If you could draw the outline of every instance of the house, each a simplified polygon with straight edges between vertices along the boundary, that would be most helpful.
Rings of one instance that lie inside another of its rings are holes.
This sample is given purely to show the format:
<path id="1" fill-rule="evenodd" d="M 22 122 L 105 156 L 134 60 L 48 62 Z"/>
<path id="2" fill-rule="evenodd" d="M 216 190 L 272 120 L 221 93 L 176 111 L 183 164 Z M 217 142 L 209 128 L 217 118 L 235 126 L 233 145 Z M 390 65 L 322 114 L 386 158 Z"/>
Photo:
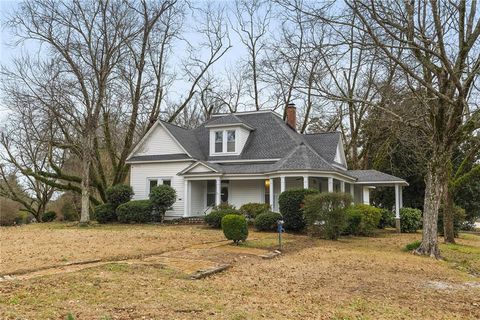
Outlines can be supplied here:
<path id="1" fill-rule="evenodd" d="M 238 207 L 248 202 L 269 203 L 275 212 L 279 210 L 278 201 L 279 195 L 285 190 L 296 188 L 313 188 L 325 192 L 341 191 L 351 193 L 355 203 L 370 203 L 370 191 L 377 186 L 395 186 L 396 215 L 399 219 L 399 209 L 402 204 L 402 187 L 408 185 L 405 180 L 374 170 L 348 170 L 340 133 L 332 132 L 313 134 L 301 134 L 296 131 L 296 110 L 294 105 L 288 105 L 286 121 L 273 111 L 244 112 L 228 114 L 216 114 L 197 128 L 188 130 L 163 121 L 158 121 L 137 144 L 128 159 L 130 166 L 130 182 L 135 194 L 134 199 L 146 199 L 154 186 L 161 184 L 171 185 L 177 192 L 177 201 L 167 213 L 167 218 L 198 216 L 204 215 L 215 205 L 226 202 Z"/>

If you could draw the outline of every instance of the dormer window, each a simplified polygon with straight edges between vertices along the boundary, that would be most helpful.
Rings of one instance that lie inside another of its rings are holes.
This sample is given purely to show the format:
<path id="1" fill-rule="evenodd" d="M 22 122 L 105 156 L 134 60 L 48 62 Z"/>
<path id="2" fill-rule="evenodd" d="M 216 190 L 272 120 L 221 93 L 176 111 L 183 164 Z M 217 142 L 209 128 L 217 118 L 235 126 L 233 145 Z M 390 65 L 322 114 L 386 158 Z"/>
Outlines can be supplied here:
<path id="1" fill-rule="evenodd" d="M 236 130 L 224 130 L 220 131 L 215 131 L 215 143 L 214 147 L 215 153 L 235 153 L 236 151 Z"/>

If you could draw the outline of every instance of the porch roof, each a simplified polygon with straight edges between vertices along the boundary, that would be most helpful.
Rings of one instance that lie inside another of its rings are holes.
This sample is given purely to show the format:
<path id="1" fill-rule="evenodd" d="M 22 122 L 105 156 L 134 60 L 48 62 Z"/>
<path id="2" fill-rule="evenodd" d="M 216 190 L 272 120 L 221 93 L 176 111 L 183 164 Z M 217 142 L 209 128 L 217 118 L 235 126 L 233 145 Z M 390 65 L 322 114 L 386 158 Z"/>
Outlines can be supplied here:
<path id="1" fill-rule="evenodd" d="M 161 161 L 179 160 L 183 160 L 192 159 L 186 154 L 166 154 L 162 155 L 150 155 L 134 156 L 129 158 L 127 162 L 130 163 L 140 162 Z"/>
<path id="2" fill-rule="evenodd" d="M 393 185 L 395 184 L 408 185 L 407 181 L 401 178 L 388 174 L 375 170 L 349 170 L 345 173 L 357 179 L 356 184 L 380 185 Z"/>

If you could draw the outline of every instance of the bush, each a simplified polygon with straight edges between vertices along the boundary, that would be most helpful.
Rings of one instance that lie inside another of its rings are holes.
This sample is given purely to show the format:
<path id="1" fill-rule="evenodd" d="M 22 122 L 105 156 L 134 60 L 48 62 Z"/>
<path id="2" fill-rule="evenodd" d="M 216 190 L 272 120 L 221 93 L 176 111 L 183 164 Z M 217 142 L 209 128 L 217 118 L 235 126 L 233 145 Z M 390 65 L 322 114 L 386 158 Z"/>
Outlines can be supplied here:
<path id="1" fill-rule="evenodd" d="M 158 221 L 163 222 L 164 217 L 167 210 L 175 203 L 176 199 L 176 191 L 171 186 L 165 185 L 160 185 L 152 188 L 151 192 L 149 196 L 151 204 L 152 204 L 156 214 L 153 216 L 154 221 Z"/>
<path id="2" fill-rule="evenodd" d="M 381 209 L 371 206 L 364 204 L 358 204 L 347 209 L 347 224 L 346 233 L 355 235 L 364 236 L 370 236 L 374 234 L 375 230 L 379 224 L 382 216 Z"/>
<path id="3" fill-rule="evenodd" d="M 404 233 L 413 233 L 417 231 L 421 226 L 422 213 L 421 210 L 412 208 L 405 207 L 400 209 L 400 216 L 401 232 Z"/>
<path id="4" fill-rule="evenodd" d="M 454 237 L 458 237 L 458 234 L 460 230 L 464 224 L 466 216 L 465 210 L 462 208 L 458 206 L 454 206 L 453 208 L 454 218 L 453 224 L 454 228 Z M 439 211 L 438 222 L 438 232 L 441 237 L 442 235 L 443 237 L 444 233 L 443 214 L 444 210 L 443 206 L 442 206 Z"/>
<path id="5" fill-rule="evenodd" d="M 117 220 L 117 216 L 115 212 L 115 209 L 113 205 L 109 203 L 104 203 L 106 204 L 102 204 L 95 207 L 95 218 L 97 222 L 102 224 L 105 223 L 112 222 Z"/>
<path id="6" fill-rule="evenodd" d="M 221 222 L 223 217 L 230 214 L 234 214 L 239 215 L 240 213 L 232 206 L 226 206 L 222 207 L 218 206 L 219 207 L 214 207 L 214 209 L 209 214 L 205 216 L 205 221 L 210 227 L 219 229 L 220 227 L 221 229 Z"/>
<path id="7" fill-rule="evenodd" d="M 384 229 L 388 227 L 395 227 L 395 216 L 393 212 L 387 209 L 381 209 L 381 218 L 379 223 L 378 226 L 379 229 Z"/>
<path id="8" fill-rule="evenodd" d="M 417 241 L 419 240 L 415 241 L 406 245 L 405 247 L 405 251 L 411 251 L 415 250 L 420 247 L 421 243 L 421 241 Z"/>
<path id="9" fill-rule="evenodd" d="M 303 216 L 303 211 L 302 209 L 305 196 L 319 193 L 319 191 L 314 189 L 293 189 L 291 190 L 287 190 L 280 194 L 279 199 L 279 208 L 284 220 L 284 227 L 286 230 L 299 231 L 303 230 L 305 226 L 305 222 Z"/>
<path id="10" fill-rule="evenodd" d="M 131 200 L 132 196 L 134 195 L 132 187 L 128 185 L 121 184 L 117 184 L 108 188 L 106 191 L 106 196 L 108 203 L 110 203 L 113 207 L 115 209 L 120 205 L 127 202 Z"/>
<path id="11" fill-rule="evenodd" d="M 347 220 L 346 210 L 349 206 L 352 200 L 350 195 L 345 193 L 322 193 L 318 194 L 312 194 L 305 197 L 303 212 L 304 210 L 305 221 L 310 233 L 313 235 L 318 235 L 328 239 L 336 240 L 345 229 Z"/>
<path id="12" fill-rule="evenodd" d="M 42 218 L 42 222 L 50 222 L 55 220 L 57 216 L 56 212 L 52 211 L 48 211 L 43 214 L 41 220 Z"/>
<path id="13" fill-rule="evenodd" d="M 224 234 L 227 239 L 232 240 L 236 245 L 241 241 L 245 241 L 248 236 L 248 230 L 246 218 L 244 216 L 236 214 L 227 214 L 222 218 L 221 225 Z"/>
<path id="14" fill-rule="evenodd" d="M 124 223 L 144 223 L 152 221 L 152 214 L 153 208 L 150 200 L 133 200 L 119 206 L 116 211 L 117 215 L 118 221 Z"/>
<path id="15" fill-rule="evenodd" d="M 276 231 L 277 229 L 277 221 L 282 219 L 282 215 L 280 213 L 274 212 L 265 212 L 256 216 L 254 224 L 257 231 Z"/>
<path id="16" fill-rule="evenodd" d="M 239 210 L 240 213 L 244 215 L 247 219 L 254 219 L 259 215 L 269 211 L 270 209 L 270 205 L 265 203 L 249 203 L 242 205 Z"/>
<path id="17" fill-rule="evenodd" d="M 73 204 L 68 202 L 69 203 L 66 203 L 62 206 L 61 211 L 63 218 L 63 220 L 68 221 L 78 221 L 80 216 L 78 211 L 76 209 Z"/>

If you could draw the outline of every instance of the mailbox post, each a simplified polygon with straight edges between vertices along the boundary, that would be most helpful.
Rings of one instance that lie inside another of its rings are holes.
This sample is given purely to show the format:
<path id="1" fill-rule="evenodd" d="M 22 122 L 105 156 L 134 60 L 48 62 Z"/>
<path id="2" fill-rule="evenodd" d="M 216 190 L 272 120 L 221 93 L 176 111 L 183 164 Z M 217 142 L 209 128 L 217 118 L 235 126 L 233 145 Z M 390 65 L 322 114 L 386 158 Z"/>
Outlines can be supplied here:
<path id="1" fill-rule="evenodd" d="M 279 243 L 279 250 L 282 250 L 282 233 L 284 232 L 284 228 L 283 227 L 284 221 L 282 220 L 278 220 L 277 223 L 277 227 Z"/>

